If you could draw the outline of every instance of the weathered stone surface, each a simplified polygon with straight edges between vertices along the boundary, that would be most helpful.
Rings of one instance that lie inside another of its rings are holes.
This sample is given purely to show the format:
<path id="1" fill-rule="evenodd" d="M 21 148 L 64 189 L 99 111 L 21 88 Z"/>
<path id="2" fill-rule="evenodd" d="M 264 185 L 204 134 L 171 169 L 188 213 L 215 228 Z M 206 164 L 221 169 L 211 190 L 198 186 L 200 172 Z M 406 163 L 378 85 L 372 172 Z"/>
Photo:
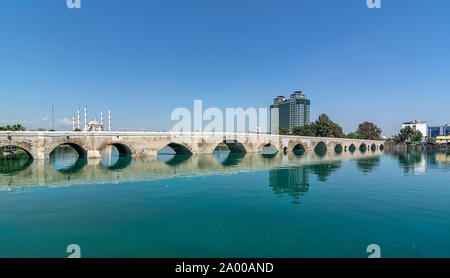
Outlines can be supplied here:
<path id="1" fill-rule="evenodd" d="M 241 151 L 243 147 L 247 153 L 260 152 L 263 147 L 272 145 L 279 151 L 292 151 L 298 143 L 303 146 L 306 151 L 313 151 L 320 142 L 324 143 L 328 151 L 335 151 L 336 146 L 340 145 L 345 153 L 352 145 L 357 149 L 365 145 L 367 150 L 371 150 L 372 146 L 376 150 L 385 145 L 383 141 L 379 141 L 333 138 L 320 138 L 264 134 L 206 133 L 193 132 L 185 133 L 159 132 L 45 132 L 22 131 L 20 132 L 0 132 L 0 147 L 12 145 L 22 148 L 26 151 L 35 159 L 48 159 L 51 152 L 60 145 L 71 145 L 81 157 L 94 158 L 99 158 L 102 151 L 109 145 L 115 145 L 122 155 L 130 155 L 134 157 L 140 157 L 156 155 L 158 151 L 170 144 L 178 152 L 189 152 L 193 154 L 212 153 L 218 144 L 224 142 L 230 147 L 231 151 Z"/>

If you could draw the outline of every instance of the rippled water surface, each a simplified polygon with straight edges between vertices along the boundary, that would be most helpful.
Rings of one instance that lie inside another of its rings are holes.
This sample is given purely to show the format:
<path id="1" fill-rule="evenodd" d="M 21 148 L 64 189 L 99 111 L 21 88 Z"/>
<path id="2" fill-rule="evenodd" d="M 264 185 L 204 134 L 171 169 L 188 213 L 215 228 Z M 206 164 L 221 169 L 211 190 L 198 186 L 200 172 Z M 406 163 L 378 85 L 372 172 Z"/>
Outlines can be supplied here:
<path id="1" fill-rule="evenodd" d="M 50 161 L 0 161 L 0 257 L 67 257 L 66 248 L 71 242 L 80 245 L 82 257 L 367 257 L 366 248 L 369 244 L 379 244 L 382 257 L 450 257 L 450 153 L 397 153 L 385 154 L 379 151 L 319 155 L 308 153 L 297 155 L 292 153 L 272 155 L 216 153 L 212 155 L 164 155 L 142 159 L 134 159 L 107 154 L 100 160 L 78 159 L 74 152 L 63 149 L 52 155 Z"/>

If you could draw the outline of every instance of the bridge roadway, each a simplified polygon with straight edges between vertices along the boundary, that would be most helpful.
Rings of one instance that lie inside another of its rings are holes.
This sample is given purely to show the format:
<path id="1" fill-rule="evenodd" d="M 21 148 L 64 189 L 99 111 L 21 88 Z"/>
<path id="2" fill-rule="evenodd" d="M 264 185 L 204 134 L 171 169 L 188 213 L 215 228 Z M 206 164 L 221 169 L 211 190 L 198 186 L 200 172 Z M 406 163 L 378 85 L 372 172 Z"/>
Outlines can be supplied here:
<path id="1" fill-rule="evenodd" d="M 87 158 L 100 158 L 103 150 L 108 146 L 114 145 L 122 156 L 129 155 L 133 157 L 142 157 L 155 155 L 162 149 L 167 146 L 171 147 L 177 154 L 201 154 L 212 153 L 220 143 L 225 143 L 232 152 L 246 152 L 251 153 L 260 152 L 265 146 L 277 151 L 292 151 L 296 149 L 302 149 L 307 152 L 326 147 L 326 152 L 344 151 L 363 148 L 374 150 L 384 150 L 384 141 L 335 138 L 311 137 L 246 133 L 217 133 L 195 132 L 176 133 L 171 132 L 60 132 L 17 131 L 13 132 L 0 132 L 0 147 L 9 146 L 16 146 L 24 150 L 34 159 L 48 159 L 51 152 L 57 147 L 63 145 L 68 145 L 74 148 L 80 157 Z"/>

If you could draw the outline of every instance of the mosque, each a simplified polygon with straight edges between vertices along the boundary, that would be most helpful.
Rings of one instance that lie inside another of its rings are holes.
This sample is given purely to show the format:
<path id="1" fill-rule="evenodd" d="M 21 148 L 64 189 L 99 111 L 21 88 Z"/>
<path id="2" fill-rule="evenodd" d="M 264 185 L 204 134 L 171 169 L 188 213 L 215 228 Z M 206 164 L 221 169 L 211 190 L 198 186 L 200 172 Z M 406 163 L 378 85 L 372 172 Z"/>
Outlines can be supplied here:
<path id="1" fill-rule="evenodd" d="M 87 105 L 85 105 L 84 126 L 83 132 L 100 132 L 105 131 L 105 128 L 103 122 L 103 112 L 101 112 L 100 121 L 100 123 L 98 123 L 97 118 L 88 122 L 87 113 Z M 75 113 L 73 116 L 73 131 L 77 130 L 81 130 L 80 119 L 80 109 L 78 106 L 77 117 L 77 122 L 75 122 Z M 111 131 L 111 110 L 109 107 L 108 114 L 108 131 Z"/>

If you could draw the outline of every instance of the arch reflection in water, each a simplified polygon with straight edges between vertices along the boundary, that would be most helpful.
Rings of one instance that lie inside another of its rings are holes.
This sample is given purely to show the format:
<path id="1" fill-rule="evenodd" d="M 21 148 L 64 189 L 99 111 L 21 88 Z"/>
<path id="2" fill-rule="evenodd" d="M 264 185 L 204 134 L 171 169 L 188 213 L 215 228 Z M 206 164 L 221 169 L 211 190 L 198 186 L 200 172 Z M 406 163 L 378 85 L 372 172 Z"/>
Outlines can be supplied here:
<path id="1" fill-rule="evenodd" d="M 0 160 L 0 172 L 1 174 L 10 175 L 17 173 L 26 169 L 33 163 L 33 159 L 24 158 L 26 159 L 10 159 Z"/>
<path id="2" fill-rule="evenodd" d="M 214 157 L 221 165 L 226 166 L 235 166 L 239 164 L 243 159 L 246 155 L 246 153 L 234 153 L 227 151 L 229 152 L 213 152 L 213 155 Z"/>
<path id="3" fill-rule="evenodd" d="M 79 158 L 79 152 L 69 145 L 60 145 L 53 150 L 50 154 L 49 159 L 49 163 L 54 169 L 63 173 L 73 173 L 80 170 L 87 164 L 87 158 Z"/>
<path id="4" fill-rule="evenodd" d="M 262 153 L 261 156 L 266 159 L 272 159 L 278 156 L 278 153 Z"/>
<path id="5" fill-rule="evenodd" d="M 158 160 L 167 164 L 168 165 L 174 166 L 186 163 L 191 157 L 191 155 L 189 154 L 158 154 L 157 156 Z"/>
<path id="6" fill-rule="evenodd" d="M 126 168 L 131 162 L 132 161 L 131 152 L 128 151 L 126 147 L 118 145 L 113 144 L 106 147 L 103 151 L 101 155 L 102 164 L 106 167 L 111 170 L 118 170 Z"/>
<path id="7" fill-rule="evenodd" d="M 269 159 L 265 158 L 260 153 L 234 154 L 234 153 L 219 155 L 219 162 L 217 156 L 207 154 L 190 156 L 182 155 L 163 155 L 140 158 L 116 159 L 116 165 L 111 164 L 112 170 L 120 168 L 120 176 L 111 175 L 111 170 L 99 159 L 93 159 L 83 160 L 74 163 L 69 167 L 59 167 L 66 173 L 77 173 L 69 175 L 54 170 L 54 166 L 47 161 L 40 160 L 34 161 L 23 170 L 9 175 L 0 173 L 0 190 L 7 189 L 4 185 L 11 184 L 13 188 L 18 188 L 31 186 L 88 184 L 100 182 L 104 183 L 113 182 L 125 182 L 129 181 L 163 179 L 184 176 L 196 176 L 222 174 L 233 174 L 241 172 L 268 170 L 283 167 L 302 167 L 308 170 L 310 174 L 316 174 L 319 181 L 325 181 L 339 167 L 342 160 L 374 156 L 378 156 L 380 154 L 369 152 L 364 153 L 359 152 L 354 154 L 349 153 L 337 155 L 329 151 L 325 156 L 319 157 L 313 152 L 306 152 L 301 158 L 290 152 L 283 154 L 282 152 Z"/>

